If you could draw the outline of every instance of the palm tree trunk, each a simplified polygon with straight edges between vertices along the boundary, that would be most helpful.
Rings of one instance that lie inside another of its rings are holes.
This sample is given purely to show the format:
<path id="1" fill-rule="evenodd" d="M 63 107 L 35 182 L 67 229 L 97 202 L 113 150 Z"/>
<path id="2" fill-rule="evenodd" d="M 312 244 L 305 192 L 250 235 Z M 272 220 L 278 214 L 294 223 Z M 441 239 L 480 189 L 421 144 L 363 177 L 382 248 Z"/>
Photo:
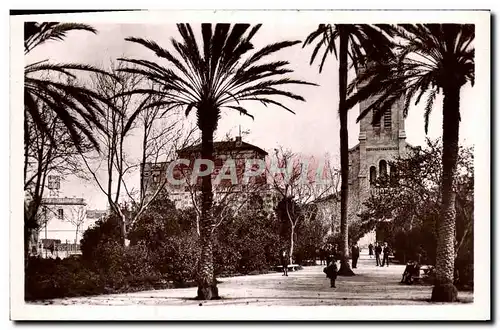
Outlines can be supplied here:
<path id="1" fill-rule="evenodd" d="M 348 63 L 347 64 L 348 38 L 342 27 L 339 27 L 339 44 L 339 106 L 340 132 L 340 147 L 341 169 L 341 217 L 340 221 L 342 242 L 341 249 L 341 254 L 340 267 L 338 275 L 347 276 L 353 276 L 354 273 L 350 267 L 348 258 L 349 254 L 348 249 L 348 230 L 347 217 L 348 195 L 348 176 L 349 172 L 348 163 L 348 140 L 347 117 L 347 110 L 345 106 L 346 101 L 347 85 Z"/>
<path id="2" fill-rule="evenodd" d="M 199 262 L 198 277 L 198 286 L 197 299 L 204 300 L 210 300 L 219 298 L 214 272 L 213 249 L 213 230 L 215 227 L 215 222 L 212 213 L 213 197 L 211 175 L 202 176 L 202 199 L 200 225 L 200 235 L 201 253 Z M 202 159 L 213 160 L 213 141 L 214 129 L 211 127 L 204 127 L 200 125 L 202 130 L 202 148 L 201 155 Z"/>
<path id="3" fill-rule="evenodd" d="M 442 163 L 443 165 L 441 195 L 442 193 L 441 215 L 437 227 L 436 276 L 435 285 L 432 292 L 431 301 L 453 302 L 457 300 L 457 290 L 453 284 L 454 267 L 455 221 L 456 214 L 455 207 L 455 196 L 453 184 L 455 175 L 458 152 L 459 120 L 460 86 L 451 83 L 443 88 L 444 95 L 443 106 L 443 144 Z"/>

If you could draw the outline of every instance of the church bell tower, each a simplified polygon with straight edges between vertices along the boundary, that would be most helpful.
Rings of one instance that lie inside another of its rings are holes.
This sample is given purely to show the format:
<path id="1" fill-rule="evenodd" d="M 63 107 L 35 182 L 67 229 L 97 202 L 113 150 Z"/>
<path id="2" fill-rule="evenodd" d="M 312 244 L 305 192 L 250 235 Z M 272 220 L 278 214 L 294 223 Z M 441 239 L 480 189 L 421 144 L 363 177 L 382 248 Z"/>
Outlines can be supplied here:
<path id="1" fill-rule="evenodd" d="M 376 188 L 376 179 L 382 177 L 390 178 L 391 172 L 389 161 L 399 156 L 403 156 L 407 147 L 403 113 L 404 101 L 405 100 L 401 99 L 393 104 L 391 108 L 386 109 L 378 122 L 372 123 L 374 114 L 373 111 L 367 114 L 364 118 L 360 120 L 359 146 L 359 160 L 355 170 L 352 166 L 352 179 L 356 184 L 351 185 L 349 195 L 356 200 L 356 207 L 358 216 L 364 208 L 364 203 L 369 197 L 373 189 Z M 374 230 L 360 240 L 359 245 L 367 245 L 374 242 L 376 238 L 376 234 Z M 370 99 L 360 103 L 360 113 L 374 101 Z"/>

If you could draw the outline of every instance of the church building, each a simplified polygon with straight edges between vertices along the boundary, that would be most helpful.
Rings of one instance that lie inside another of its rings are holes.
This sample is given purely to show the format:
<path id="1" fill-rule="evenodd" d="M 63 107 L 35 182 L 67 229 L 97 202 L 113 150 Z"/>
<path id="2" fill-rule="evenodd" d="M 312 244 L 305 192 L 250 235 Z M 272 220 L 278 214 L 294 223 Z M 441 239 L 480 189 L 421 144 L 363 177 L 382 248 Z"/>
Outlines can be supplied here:
<path id="1" fill-rule="evenodd" d="M 363 209 L 364 203 L 376 187 L 376 179 L 382 177 L 390 178 L 392 173 L 391 169 L 389 165 L 389 161 L 399 156 L 404 156 L 411 147 L 406 141 L 405 124 L 403 113 L 404 104 L 402 98 L 390 108 L 386 110 L 380 120 L 372 125 L 373 113 L 370 113 L 360 121 L 359 143 L 349 150 L 349 192 L 348 215 L 348 223 L 355 221 L 361 221 L 359 216 Z M 377 239 L 375 230 L 362 237 L 358 243 L 361 246 L 365 246 Z M 372 101 L 365 101 L 360 103 L 360 112 L 370 105 Z"/>
<path id="2" fill-rule="evenodd" d="M 403 112 L 403 100 L 401 99 L 385 112 L 379 121 L 372 125 L 373 113 L 369 114 L 360 120 L 359 144 L 349 149 L 349 171 L 348 224 L 361 221 L 360 215 L 365 207 L 364 203 L 377 188 L 377 179 L 383 177 L 391 181 L 393 172 L 390 167 L 389 162 L 399 156 L 403 156 L 413 147 L 406 142 L 405 123 Z M 321 199 L 317 203 L 320 216 L 329 228 L 328 234 L 340 234 L 340 192 Z M 374 229 L 359 240 L 358 244 L 362 247 L 366 247 L 369 243 L 373 243 L 377 240 L 383 240 L 383 230 L 379 230 L 377 238 L 377 230 Z M 365 101 L 360 103 L 360 112 L 367 108 L 372 101 Z M 384 225 L 380 224 L 379 229 Z"/>

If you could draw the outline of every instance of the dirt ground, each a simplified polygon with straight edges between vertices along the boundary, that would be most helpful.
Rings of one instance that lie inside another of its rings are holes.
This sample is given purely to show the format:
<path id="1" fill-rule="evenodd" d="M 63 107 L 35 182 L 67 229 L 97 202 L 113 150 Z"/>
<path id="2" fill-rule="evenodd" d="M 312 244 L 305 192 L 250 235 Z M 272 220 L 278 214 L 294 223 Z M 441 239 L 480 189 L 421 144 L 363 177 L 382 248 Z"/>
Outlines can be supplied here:
<path id="1" fill-rule="evenodd" d="M 197 288 L 188 288 L 147 291 L 123 294 L 58 299 L 35 303 L 40 304 L 75 305 L 81 304 L 118 306 L 123 305 L 144 305 L 185 306 L 202 304 L 207 306 L 215 305 L 289 306 L 366 305 L 416 305 L 427 304 L 431 294 L 432 286 L 420 285 L 405 285 L 399 283 L 404 269 L 404 265 L 391 265 L 387 267 L 376 267 L 374 259 L 369 259 L 368 255 L 362 254 L 355 272 L 357 276 L 349 277 L 338 277 L 336 288 L 330 288 L 329 282 L 322 270 L 324 266 L 309 266 L 295 272 L 290 272 L 287 278 L 278 273 L 248 276 L 222 278 L 218 288 L 222 299 L 202 302 L 195 300 Z M 459 304 L 473 302 L 473 292 L 459 292 Z"/>

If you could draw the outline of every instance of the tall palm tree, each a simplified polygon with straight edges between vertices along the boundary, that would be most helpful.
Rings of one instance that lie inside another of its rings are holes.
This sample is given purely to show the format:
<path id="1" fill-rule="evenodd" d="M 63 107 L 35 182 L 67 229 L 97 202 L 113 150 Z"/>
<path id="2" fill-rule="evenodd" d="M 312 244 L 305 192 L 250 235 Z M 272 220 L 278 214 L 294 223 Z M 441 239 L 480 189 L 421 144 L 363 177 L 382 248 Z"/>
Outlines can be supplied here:
<path id="1" fill-rule="evenodd" d="M 437 227 L 438 238 L 436 258 L 436 280 L 432 293 L 432 301 L 454 301 L 457 297 L 457 291 L 453 284 L 454 268 L 455 218 L 455 204 L 454 181 L 457 160 L 460 116 L 460 90 L 467 82 L 474 84 L 474 51 L 473 42 L 475 35 L 474 25 L 466 24 L 420 24 L 416 25 L 398 25 L 396 35 L 401 42 L 397 56 L 366 70 L 349 89 L 359 88 L 347 102 L 347 108 L 366 98 L 373 97 L 371 104 L 360 115 L 358 120 L 374 110 L 374 120 L 380 119 L 383 110 L 399 99 L 405 98 L 404 113 L 406 117 L 412 99 L 417 105 L 424 96 L 426 103 L 424 114 L 426 134 L 430 116 L 437 93 L 442 93 L 444 97 L 442 106 L 443 120 L 443 144 L 442 161 L 443 167 L 441 193 L 441 217 Z"/>
<path id="2" fill-rule="evenodd" d="M 265 105 L 275 105 L 294 112 L 274 98 L 282 97 L 294 100 L 304 101 L 303 97 L 279 88 L 288 85 L 314 85 L 304 81 L 291 79 L 284 76 L 294 71 L 287 67 L 288 62 L 276 60 L 263 63 L 259 61 L 278 51 L 300 43 L 300 41 L 284 41 L 271 44 L 251 53 L 253 49 L 252 39 L 262 25 L 251 26 L 247 24 L 216 24 L 214 28 L 209 24 L 201 24 L 202 48 L 199 48 L 194 32 L 189 24 L 178 24 L 177 28 L 181 36 L 181 40 L 171 39 L 176 55 L 159 45 L 154 41 L 130 37 L 125 40 L 142 45 L 152 51 L 160 58 L 166 60 L 166 66 L 142 59 L 119 59 L 135 66 L 122 70 L 142 75 L 160 88 L 156 89 L 139 89 L 134 92 L 158 96 L 162 99 L 151 106 L 163 106 L 168 111 L 175 108 L 183 108 L 187 117 L 196 108 L 197 124 L 201 132 L 202 143 L 201 158 L 213 161 L 214 154 L 213 138 L 224 108 L 253 118 L 249 111 L 240 103 L 244 101 L 257 101 Z M 213 197 L 211 175 L 202 176 L 202 209 L 200 223 L 201 254 L 199 264 L 198 299 L 214 299 L 219 296 L 214 274 L 213 255 L 213 234 L 215 224 L 212 212 Z"/>
<path id="3" fill-rule="evenodd" d="M 76 146 L 80 147 L 86 137 L 97 149 L 98 146 L 93 133 L 93 128 L 103 128 L 97 116 L 103 115 L 102 104 L 113 106 L 110 102 L 90 89 L 77 85 L 75 71 L 93 72 L 103 74 L 109 74 L 90 65 L 51 63 L 46 60 L 25 65 L 24 77 L 24 102 L 25 116 L 30 116 L 38 129 L 44 132 L 50 132 L 49 125 L 41 115 L 43 109 L 50 109 L 58 116 L 70 134 Z M 49 41 L 63 41 L 69 32 L 78 30 L 90 32 L 95 34 L 98 32 L 94 28 L 86 24 L 49 22 L 40 23 L 32 22 L 26 22 L 24 26 L 24 41 L 25 55 L 29 53 L 41 45 Z M 55 75 L 60 75 L 62 79 L 56 79 Z"/>
<path id="4" fill-rule="evenodd" d="M 367 61 L 376 61 L 382 59 L 391 53 L 391 44 L 389 39 L 392 29 L 387 25 L 347 24 L 320 24 L 317 29 L 308 36 L 304 42 L 303 47 L 316 42 L 318 40 L 311 56 L 310 64 L 314 63 L 320 49 L 324 47 L 324 52 L 318 69 L 321 74 L 327 56 L 333 53 L 339 61 L 339 100 L 338 111 L 340 123 L 340 146 L 341 168 L 341 234 L 342 238 L 341 265 L 338 275 L 350 276 L 354 275 L 348 261 L 349 250 L 348 241 L 348 179 L 349 173 L 348 134 L 347 121 L 348 109 L 346 105 L 348 79 L 349 61 L 356 70 L 365 65 Z"/>

